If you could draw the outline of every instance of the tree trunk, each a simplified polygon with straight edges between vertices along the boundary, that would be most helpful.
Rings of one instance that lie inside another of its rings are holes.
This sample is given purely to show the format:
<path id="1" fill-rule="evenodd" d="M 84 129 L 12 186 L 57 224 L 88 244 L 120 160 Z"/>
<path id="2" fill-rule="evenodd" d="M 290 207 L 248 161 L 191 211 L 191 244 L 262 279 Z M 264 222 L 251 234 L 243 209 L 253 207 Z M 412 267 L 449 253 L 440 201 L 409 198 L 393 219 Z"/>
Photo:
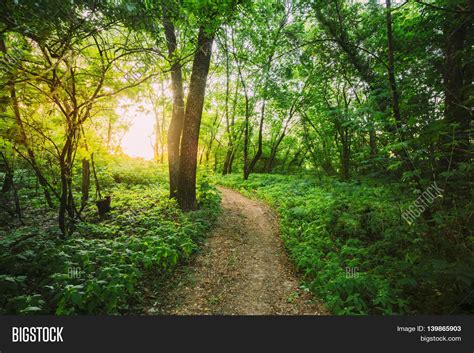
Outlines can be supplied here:
<path id="1" fill-rule="evenodd" d="M 214 169 L 213 167 L 214 172 L 217 172 L 218 162 L 219 164 L 218 158 L 218 154 L 217 149 L 214 154 Z"/>
<path id="2" fill-rule="evenodd" d="M 223 166 L 222 175 L 225 175 L 229 173 L 229 168 L 232 155 L 233 151 L 231 146 L 229 145 L 227 150 L 226 153 Z"/>
<path id="3" fill-rule="evenodd" d="M 445 156 L 441 164 L 441 172 L 449 171 L 457 168 L 460 163 L 470 163 L 471 145 L 469 138 L 470 125 L 472 118 L 472 111 L 469 111 L 469 100 L 473 93 L 472 83 L 473 75 L 472 63 L 473 57 L 472 52 L 473 38 L 474 34 L 472 30 L 473 17 L 472 14 L 462 15 L 454 14 L 447 14 L 446 25 L 444 30 L 445 42 L 444 82 L 445 104 L 444 120 L 446 127 L 446 137 L 442 140 Z M 474 12 L 474 2 L 466 0 L 462 7 Z M 451 181 L 447 186 L 449 189 L 450 184 L 456 184 Z M 453 16 L 457 17 L 455 20 Z"/>
<path id="4" fill-rule="evenodd" d="M 168 157 L 169 171 L 170 193 L 171 198 L 177 198 L 179 179 L 180 153 L 180 145 L 184 119 L 185 112 L 184 99 L 184 93 L 182 75 L 181 65 L 176 57 L 177 43 L 174 25 L 168 15 L 168 11 L 164 10 L 166 6 L 162 6 L 164 14 L 163 21 L 167 43 L 169 59 L 171 63 L 171 81 L 173 100 L 173 110 L 168 132 Z"/>
<path id="5" fill-rule="evenodd" d="M 179 176 L 178 187 L 178 202 L 183 211 L 193 210 L 197 208 L 196 195 L 196 179 L 197 153 L 200 127 L 207 80 L 212 52 L 212 47 L 214 34 L 207 34 L 205 28 L 201 27 L 199 31 L 197 46 L 197 51 L 194 57 L 186 108 L 180 150 Z"/>
<path id="6" fill-rule="evenodd" d="M 85 205 L 89 198 L 90 180 L 90 164 L 88 159 L 84 158 L 82 161 L 82 183 L 81 187 L 82 199 L 82 207 Z"/>
<path id="7" fill-rule="evenodd" d="M 376 137 L 375 130 L 373 124 L 374 123 L 371 123 L 369 129 L 369 140 L 370 156 L 371 158 L 375 158 L 377 155 Z"/>
<path id="8" fill-rule="evenodd" d="M 61 162 L 60 171 L 61 190 L 60 199 L 58 218 L 59 227 L 61 231 L 62 239 L 67 235 L 66 218 L 66 212 L 68 200 L 67 175 L 66 167 L 63 162 Z"/>
<path id="9" fill-rule="evenodd" d="M 233 134 L 231 130 L 231 124 L 229 116 L 229 105 L 230 83 L 230 72 L 229 57 L 227 41 L 226 36 L 224 36 L 224 50 L 226 57 L 225 56 L 226 68 L 226 82 L 225 105 L 225 113 L 226 129 L 228 141 L 226 155 L 224 161 L 222 175 L 226 175 L 228 172 L 233 149 Z"/>
<path id="10" fill-rule="evenodd" d="M 348 134 L 347 129 L 342 137 L 341 135 L 342 144 L 341 165 L 341 176 L 342 180 L 348 180 L 350 176 L 349 172 L 350 170 L 350 146 L 348 138 Z"/>
<path id="11" fill-rule="evenodd" d="M 10 191 L 13 185 L 13 173 L 12 173 L 7 169 L 5 172 L 5 177 L 2 186 L 2 193 L 6 193 Z"/>
<path id="12" fill-rule="evenodd" d="M 392 107 L 393 113 L 395 120 L 395 125 L 401 140 L 403 141 L 405 140 L 403 130 L 403 122 L 400 111 L 399 102 L 399 95 L 397 87 L 395 75 L 394 50 L 394 42 L 392 26 L 391 4 L 391 0 L 386 0 L 386 21 L 387 35 L 388 57 L 388 75 L 392 100 Z"/>
<path id="13" fill-rule="evenodd" d="M 228 170 L 228 174 L 232 174 L 233 163 L 235 159 L 236 151 L 236 149 L 234 149 L 231 156 L 229 163 Z"/>
<path id="14" fill-rule="evenodd" d="M 58 221 L 62 236 L 64 238 L 68 235 L 69 231 L 66 222 L 66 212 L 70 219 L 73 219 L 75 215 L 74 202 L 72 192 L 72 165 L 73 137 L 71 132 L 68 132 L 66 141 L 60 156 L 59 158 L 60 172 L 60 183 L 61 187 L 60 200 L 60 205 L 58 217 Z"/>
<path id="15" fill-rule="evenodd" d="M 15 212 L 19 220 L 23 225 L 22 218 L 22 214 L 19 197 L 16 187 L 14 183 L 14 172 L 13 167 L 10 166 L 6 157 L 1 151 L 0 154 L 4 162 L 4 167 L 5 177 L 2 188 L 2 192 L 5 193 L 10 192 L 8 191 L 13 190 L 14 201 L 15 203 Z"/>

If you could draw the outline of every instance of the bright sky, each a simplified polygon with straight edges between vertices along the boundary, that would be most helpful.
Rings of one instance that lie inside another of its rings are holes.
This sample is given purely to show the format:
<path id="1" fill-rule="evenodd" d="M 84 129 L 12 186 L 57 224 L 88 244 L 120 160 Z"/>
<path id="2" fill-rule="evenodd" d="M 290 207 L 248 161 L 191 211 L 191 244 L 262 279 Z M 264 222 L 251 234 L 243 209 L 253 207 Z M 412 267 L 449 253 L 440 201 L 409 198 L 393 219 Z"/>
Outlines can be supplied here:
<path id="1" fill-rule="evenodd" d="M 153 128 L 155 123 L 151 105 L 147 102 L 142 103 L 138 103 L 128 99 L 122 99 L 115 112 L 120 116 L 120 118 L 129 123 L 130 127 L 124 136 L 120 144 L 124 153 L 132 157 L 140 157 L 149 160 L 153 159 L 154 155 L 153 151 L 152 142 L 154 139 L 154 133 Z"/>

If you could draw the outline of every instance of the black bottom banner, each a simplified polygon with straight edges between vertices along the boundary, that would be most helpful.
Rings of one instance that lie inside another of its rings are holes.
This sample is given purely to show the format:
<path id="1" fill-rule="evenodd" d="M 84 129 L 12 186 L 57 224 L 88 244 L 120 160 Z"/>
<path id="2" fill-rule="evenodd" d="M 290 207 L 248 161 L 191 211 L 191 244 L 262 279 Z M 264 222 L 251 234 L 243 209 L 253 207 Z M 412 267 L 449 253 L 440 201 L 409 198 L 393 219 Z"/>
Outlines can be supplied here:
<path id="1" fill-rule="evenodd" d="M 192 350 L 225 352 L 230 351 L 280 351 L 297 352 L 301 351 L 324 352 L 474 352 L 474 316 L 395 316 L 373 317 L 328 316 L 318 317 L 229 317 L 211 316 L 207 317 L 177 316 L 132 317 L 92 316 L 61 317 L 45 316 L 1 316 L 0 321 L 0 353 L 21 352 L 103 352 L 188 351 Z"/>

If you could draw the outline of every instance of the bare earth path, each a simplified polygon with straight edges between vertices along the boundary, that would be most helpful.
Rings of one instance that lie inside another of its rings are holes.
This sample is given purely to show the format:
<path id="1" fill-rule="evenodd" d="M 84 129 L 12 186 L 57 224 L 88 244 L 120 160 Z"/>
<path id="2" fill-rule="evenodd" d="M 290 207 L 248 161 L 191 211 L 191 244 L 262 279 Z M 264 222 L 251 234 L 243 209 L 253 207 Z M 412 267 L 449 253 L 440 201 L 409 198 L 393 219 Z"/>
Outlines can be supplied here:
<path id="1" fill-rule="evenodd" d="M 278 233 L 278 225 L 276 217 L 266 205 L 260 202 L 251 200 L 232 190 L 221 188 L 222 196 L 222 213 L 202 252 L 197 255 L 185 280 L 179 282 L 169 295 L 174 303 L 165 313 L 172 314 L 272 315 L 277 314 L 296 315 L 318 315 L 327 313 L 323 306 L 313 301 L 310 294 L 299 289 L 299 282 L 292 265 L 289 261 Z"/>

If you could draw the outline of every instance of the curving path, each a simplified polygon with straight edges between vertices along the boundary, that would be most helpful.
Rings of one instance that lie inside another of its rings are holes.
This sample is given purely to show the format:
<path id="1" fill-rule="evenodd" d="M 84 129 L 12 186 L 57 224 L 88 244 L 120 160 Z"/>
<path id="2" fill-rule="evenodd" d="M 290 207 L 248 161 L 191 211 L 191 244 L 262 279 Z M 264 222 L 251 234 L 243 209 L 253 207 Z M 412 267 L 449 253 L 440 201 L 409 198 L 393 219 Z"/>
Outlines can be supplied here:
<path id="1" fill-rule="evenodd" d="M 224 188 L 219 188 L 222 194 L 222 213 L 203 250 L 198 254 L 188 270 L 187 277 L 174 287 L 168 297 L 174 303 L 166 309 L 167 314 L 193 315 L 198 314 L 245 315 L 313 315 L 327 314 L 326 310 L 321 304 L 314 301 L 311 295 L 299 288 L 299 281 L 292 264 L 288 259 L 278 232 L 278 225 L 276 217 L 266 205 L 260 202 L 246 198 L 237 192 Z"/>

